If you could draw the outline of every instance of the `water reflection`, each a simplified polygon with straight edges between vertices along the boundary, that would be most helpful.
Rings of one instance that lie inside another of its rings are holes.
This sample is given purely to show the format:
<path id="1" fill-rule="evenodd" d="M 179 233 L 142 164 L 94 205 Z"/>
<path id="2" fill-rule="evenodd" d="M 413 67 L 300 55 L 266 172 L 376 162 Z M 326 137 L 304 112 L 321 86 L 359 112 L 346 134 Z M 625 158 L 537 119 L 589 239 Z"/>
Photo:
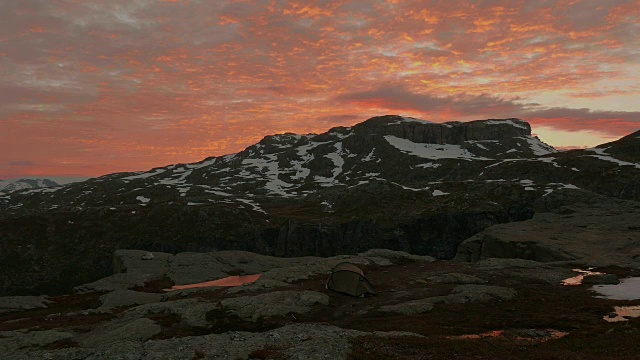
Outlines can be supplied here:
<path id="1" fill-rule="evenodd" d="M 192 284 L 184 285 L 177 285 L 173 286 L 169 289 L 164 289 L 164 291 L 168 291 L 188 289 L 210 287 L 233 287 L 255 282 L 257 280 L 261 277 L 261 274 L 253 274 L 255 275 L 232 276 L 216 280 Z"/>
<path id="2" fill-rule="evenodd" d="M 594 291 L 600 294 L 600 295 L 596 297 L 617 300 L 633 300 L 640 299 L 640 277 L 632 277 L 630 278 L 622 279 L 618 285 L 595 285 L 590 289 Z"/>
<path id="3" fill-rule="evenodd" d="M 614 306 L 614 312 L 604 317 L 604 320 L 608 322 L 616 322 L 627 321 L 632 318 L 640 317 L 640 306 Z"/>
<path id="4" fill-rule="evenodd" d="M 558 339 L 569 335 L 569 333 L 553 329 L 513 329 L 509 330 L 498 330 L 477 334 L 471 334 L 456 336 L 448 336 L 449 339 L 475 339 L 498 338 L 508 338 L 509 340 L 530 343 L 540 343 L 555 339 Z"/>
<path id="5" fill-rule="evenodd" d="M 601 275 L 605 273 L 590 271 L 594 268 L 588 268 L 587 270 L 577 269 L 571 269 L 574 271 L 580 273 L 579 275 L 569 278 L 565 279 L 562 281 L 562 285 L 568 286 L 572 286 L 581 285 L 583 281 L 584 277 L 594 275 Z"/>

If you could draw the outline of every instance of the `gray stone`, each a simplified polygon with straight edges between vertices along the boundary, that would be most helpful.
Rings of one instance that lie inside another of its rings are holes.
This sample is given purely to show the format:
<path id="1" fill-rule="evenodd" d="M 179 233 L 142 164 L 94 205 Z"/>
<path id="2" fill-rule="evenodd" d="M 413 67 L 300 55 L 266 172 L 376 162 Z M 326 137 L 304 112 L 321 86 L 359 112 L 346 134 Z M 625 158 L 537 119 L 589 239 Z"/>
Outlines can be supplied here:
<path id="1" fill-rule="evenodd" d="M 217 304 L 196 299 L 180 299 L 182 300 L 169 301 L 157 303 L 152 303 L 135 307 L 128 310 L 124 313 L 123 318 L 130 320 L 141 318 L 156 314 L 169 314 L 181 317 L 181 322 L 188 326 L 195 327 L 208 327 L 209 325 L 206 319 L 206 313 L 217 308 Z"/>
<path id="2" fill-rule="evenodd" d="M 426 298 L 424 299 L 416 300 L 402 303 L 394 305 L 388 305 L 380 307 L 378 311 L 396 313 L 404 315 L 410 315 L 426 313 L 431 311 L 434 306 L 434 302 L 432 298 Z"/>
<path id="3" fill-rule="evenodd" d="M 428 279 L 433 282 L 443 283 L 448 284 L 482 284 L 488 281 L 482 279 L 475 276 L 462 273 L 445 273 L 447 274 L 442 274 L 429 277 Z"/>
<path id="4" fill-rule="evenodd" d="M 128 321 L 117 320 L 98 328 L 79 338 L 79 342 L 82 347 L 97 347 L 101 345 L 114 344 L 126 341 L 141 342 L 145 341 L 157 334 L 161 331 L 161 327 L 152 320 L 145 318 L 140 318 Z"/>
<path id="5" fill-rule="evenodd" d="M 169 262 L 173 255 L 164 253 L 155 253 L 153 260 L 143 260 L 142 258 L 147 252 L 139 250 L 115 250 L 113 257 L 113 263 L 114 275 L 100 279 L 94 282 L 82 285 L 74 288 L 74 292 L 78 293 L 112 291 L 129 289 L 135 287 L 143 286 L 148 282 L 164 278 L 167 274 L 169 267 Z"/>
<path id="6" fill-rule="evenodd" d="M 162 298 L 162 294 L 138 292 L 130 290 L 116 290 L 100 297 L 102 304 L 99 309 L 106 310 L 118 307 L 138 305 L 160 302 Z"/>
<path id="7" fill-rule="evenodd" d="M 515 258 L 545 262 L 562 262 L 570 261 L 593 267 L 615 266 L 632 267 L 639 265 L 636 259 L 640 256 L 640 228 L 629 228 L 629 224 L 634 224 L 640 222 L 640 210 L 634 202 L 598 197 L 597 201 L 573 204 L 569 215 L 565 211 L 553 212 L 537 212 L 531 220 L 495 225 L 464 241 L 458 248 L 455 260 L 473 262 L 488 258 Z"/>
<path id="8" fill-rule="evenodd" d="M 314 306 L 319 305 L 329 305 L 329 297 L 321 293 L 310 291 L 278 291 L 254 296 L 247 296 L 225 299 L 220 302 L 220 308 L 245 320 L 256 321 L 265 317 L 282 316 L 292 313 L 301 314 L 311 311 Z"/>
<path id="9" fill-rule="evenodd" d="M 234 266 L 222 263 L 214 257 L 214 253 L 178 253 L 170 261 L 170 266 L 167 275 L 176 285 L 180 285 L 198 283 L 228 277 L 228 273 Z"/>
<path id="10" fill-rule="evenodd" d="M 582 283 L 586 285 L 616 285 L 620 283 L 619 279 L 616 275 L 612 274 L 598 274 L 594 275 L 588 275 L 584 277 Z"/>
<path id="11" fill-rule="evenodd" d="M 65 332 L 57 330 L 29 331 L 20 330 L 16 331 L 0 332 L 0 348 L 3 352 L 2 356 L 4 359 L 7 353 L 19 350 L 24 348 L 39 347 L 58 341 L 72 338 L 74 334 L 70 332 Z"/>
<path id="12" fill-rule="evenodd" d="M 47 296 L 11 296 L 7 297 L 0 297 L 0 313 L 17 311 L 28 310 L 38 308 L 46 308 L 51 301 L 47 299 Z"/>
<path id="13" fill-rule="evenodd" d="M 366 258 L 370 257 L 377 258 L 383 258 L 395 260 L 407 260 L 419 262 L 432 262 L 436 260 L 430 256 L 423 256 L 410 254 L 402 251 L 397 251 L 386 249 L 371 249 L 363 253 L 359 253 L 358 255 Z"/>
<path id="14" fill-rule="evenodd" d="M 556 266 L 552 264 L 520 259 L 509 259 L 489 258 L 475 263 L 474 266 L 477 270 L 493 272 L 500 271 L 508 271 L 509 276 L 523 278 L 523 279 L 540 280 L 550 284 L 558 284 L 564 279 L 574 276 L 574 273 L 569 269 Z"/>
<path id="15" fill-rule="evenodd" d="M 113 257 L 113 265 L 114 273 L 125 273 L 139 275 L 163 276 L 167 273 L 169 260 L 174 257 L 172 254 L 158 252 L 153 254 L 153 259 L 149 260 L 142 259 L 148 252 L 140 250 L 127 250 L 121 249 L 115 251 Z"/>

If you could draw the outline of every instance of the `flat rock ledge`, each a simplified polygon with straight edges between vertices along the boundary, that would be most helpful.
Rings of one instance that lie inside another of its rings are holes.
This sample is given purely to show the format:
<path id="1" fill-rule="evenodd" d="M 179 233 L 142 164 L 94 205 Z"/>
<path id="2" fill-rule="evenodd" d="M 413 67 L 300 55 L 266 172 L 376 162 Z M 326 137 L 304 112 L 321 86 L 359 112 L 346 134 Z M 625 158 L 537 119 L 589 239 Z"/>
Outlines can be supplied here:
<path id="1" fill-rule="evenodd" d="M 0 297 L 0 313 L 10 312 L 24 310 L 28 310 L 38 308 L 46 308 L 51 301 L 47 299 L 47 296 L 10 296 L 8 297 Z"/>
<path id="2" fill-rule="evenodd" d="M 456 303 L 483 302 L 496 300 L 503 301 L 512 299 L 517 296 L 517 292 L 513 289 L 504 287 L 484 285 L 467 284 L 455 287 L 450 295 L 433 297 L 405 302 L 394 305 L 388 305 L 380 307 L 378 311 L 409 315 L 420 314 L 430 312 L 436 304 L 441 303 L 449 304 Z"/>
<path id="3" fill-rule="evenodd" d="M 221 300 L 219 309 L 237 316 L 242 319 L 255 322 L 263 318 L 278 316 L 283 316 L 291 313 L 298 314 L 302 314 L 310 312 L 316 305 L 329 305 L 329 296 L 318 292 L 310 291 L 278 291 L 274 292 L 253 296 L 245 296 Z"/>
<path id="4" fill-rule="evenodd" d="M 102 304 L 99 308 L 99 310 L 110 310 L 119 307 L 138 305 L 160 302 L 163 298 L 162 294 L 140 292 L 129 290 L 116 290 L 100 297 Z"/>
<path id="5" fill-rule="evenodd" d="M 408 336 L 421 337 L 420 335 L 408 332 L 366 332 L 344 329 L 330 325 L 314 323 L 300 323 L 298 324 L 288 324 L 276 329 L 265 332 L 232 332 L 193 337 L 185 337 L 161 340 L 136 341 L 132 338 L 124 339 L 120 336 L 110 336 L 102 341 L 89 345 L 86 341 L 83 347 L 54 350 L 36 350 L 7 354 L 6 359 L 15 360 L 37 359 L 60 360 L 72 360 L 89 359 L 93 360 L 122 359 L 195 359 L 199 358 L 214 359 L 249 359 L 252 353 L 266 348 L 279 349 L 285 358 L 297 360 L 346 359 L 351 350 L 350 339 L 361 336 L 374 336 L 387 338 Z M 143 327 L 150 324 L 141 322 L 134 325 Z"/>
<path id="6" fill-rule="evenodd" d="M 127 290 L 137 287 L 143 287 L 148 282 L 168 278 L 177 285 L 196 283 L 220 279 L 231 275 L 244 274 L 264 274 L 256 283 L 230 289 L 230 293 L 241 291 L 247 291 L 284 286 L 298 280 L 303 280 L 318 274 L 328 274 L 333 266 L 344 261 L 365 265 L 371 263 L 382 266 L 388 266 L 399 261 L 430 262 L 435 261 L 433 257 L 413 255 L 404 252 L 384 249 L 373 249 L 357 255 L 340 255 L 327 258 L 313 257 L 280 258 L 241 251 L 224 251 L 208 253 L 180 253 L 175 255 L 155 252 L 152 259 L 144 259 L 147 251 L 119 249 L 115 251 L 113 257 L 114 274 L 104 278 L 74 288 L 74 293 L 103 292 L 110 292 L 118 290 Z M 184 290 L 184 295 L 199 290 Z"/>

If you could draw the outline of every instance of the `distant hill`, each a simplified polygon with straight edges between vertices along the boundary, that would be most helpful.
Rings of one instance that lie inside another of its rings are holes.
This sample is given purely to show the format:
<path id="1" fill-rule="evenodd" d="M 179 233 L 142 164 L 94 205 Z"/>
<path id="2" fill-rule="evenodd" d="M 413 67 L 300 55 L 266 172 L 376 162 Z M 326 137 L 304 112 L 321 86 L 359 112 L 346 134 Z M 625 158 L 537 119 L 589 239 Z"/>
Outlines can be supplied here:
<path id="1" fill-rule="evenodd" d="M 48 179 L 20 179 L 18 180 L 0 180 L 0 193 L 8 193 L 20 190 L 33 189 L 46 188 L 59 186 L 61 185 L 52 180 Z"/>

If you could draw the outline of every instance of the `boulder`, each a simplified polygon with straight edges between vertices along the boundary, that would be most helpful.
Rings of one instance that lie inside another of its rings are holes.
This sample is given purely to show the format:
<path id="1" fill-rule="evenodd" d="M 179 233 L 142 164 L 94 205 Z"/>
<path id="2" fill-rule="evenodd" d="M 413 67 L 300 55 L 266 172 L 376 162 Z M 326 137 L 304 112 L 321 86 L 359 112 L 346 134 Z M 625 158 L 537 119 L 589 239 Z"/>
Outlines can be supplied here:
<path id="1" fill-rule="evenodd" d="M 141 258 L 148 253 L 140 250 L 115 250 L 113 257 L 113 266 L 114 274 L 96 281 L 78 286 L 74 288 L 74 293 L 101 292 L 106 292 L 118 290 L 124 290 L 136 287 L 142 287 L 148 282 L 161 279 L 165 277 L 169 269 L 169 263 L 173 255 L 165 253 L 154 253 L 153 259 L 145 260 Z"/>
<path id="2" fill-rule="evenodd" d="M 140 292 L 129 290 L 116 290 L 100 297 L 102 304 L 99 309 L 107 310 L 119 307 L 138 305 L 160 302 L 162 299 L 162 294 L 148 293 Z"/>
<path id="3" fill-rule="evenodd" d="M 214 255 L 214 253 L 199 253 L 187 252 L 176 254 L 170 261 L 170 267 L 166 275 L 177 285 L 181 285 L 197 283 L 223 278 L 228 276 L 228 272 L 235 266 L 220 262 Z"/>
<path id="4" fill-rule="evenodd" d="M 531 220 L 495 225 L 464 241 L 458 248 L 455 260 L 473 262 L 489 258 L 515 258 L 545 262 L 575 262 L 588 266 L 600 267 L 611 266 L 620 266 L 637 267 L 640 256 L 640 230 L 628 226 L 640 222 L 640 208 L 636 202 L 602 198 L 596 202 L 573 204 L 569 210 L 565 207 L 555 212 L 537 212 Z"/>

